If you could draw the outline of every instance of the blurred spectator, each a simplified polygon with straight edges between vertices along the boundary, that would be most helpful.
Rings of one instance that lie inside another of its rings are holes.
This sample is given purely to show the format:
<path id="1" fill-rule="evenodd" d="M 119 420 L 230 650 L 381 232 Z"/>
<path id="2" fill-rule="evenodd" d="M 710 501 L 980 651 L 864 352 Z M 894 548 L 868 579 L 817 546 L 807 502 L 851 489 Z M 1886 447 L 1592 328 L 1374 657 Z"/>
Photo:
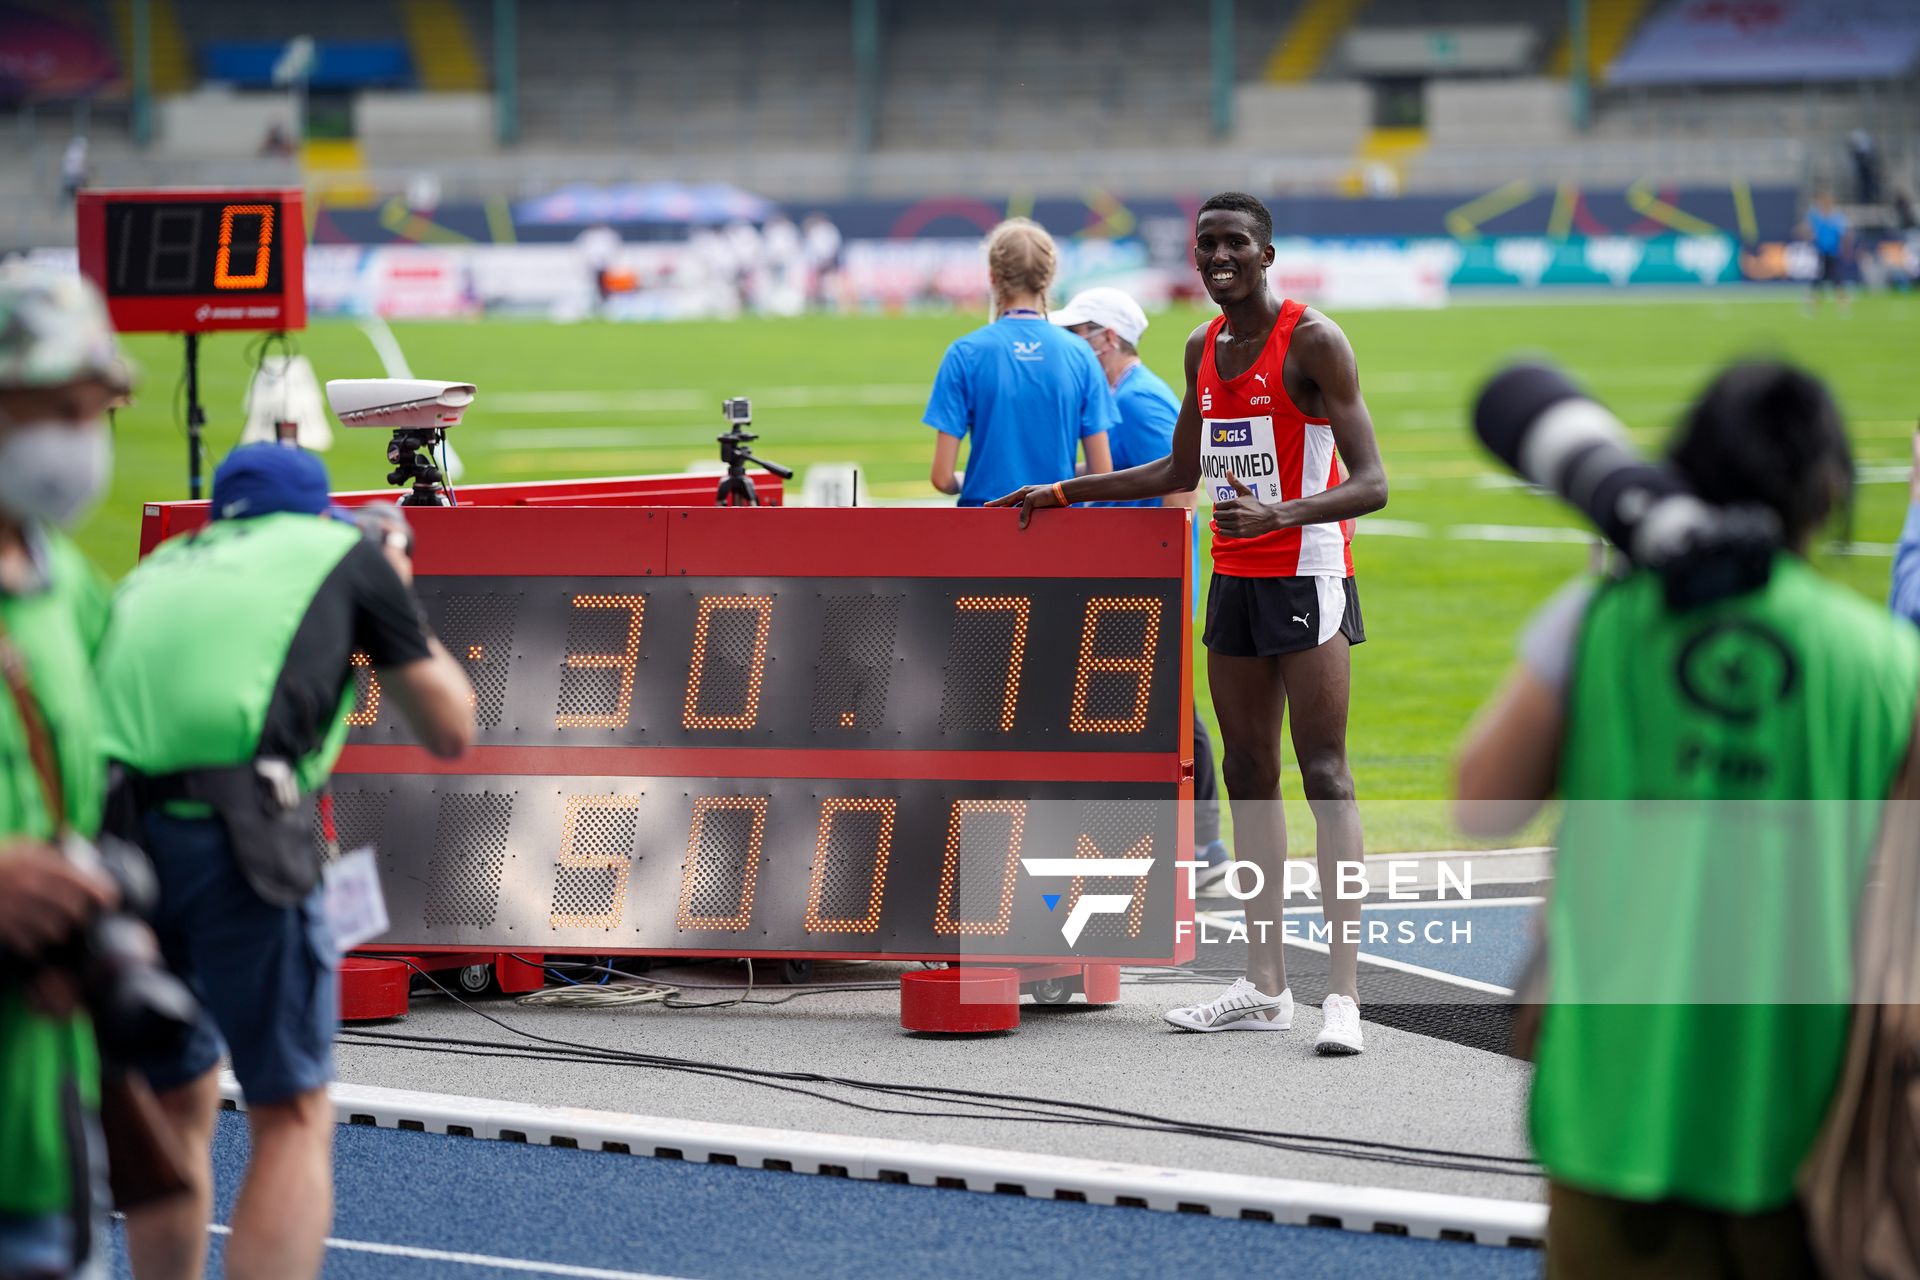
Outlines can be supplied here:
<path id="1" fill-rule="evenodd" d="M 1846 309 L 1848 299 L 1845 280 L 1845 263 L 1852 246 L 1851 224 L 1847 216 L 1836 208 L 1831 189 L 1823 188 L 1818 190 L 1803 224 L 1803 235 L 1811 241 L 1818 257 L 1818 269 L 1811 287 L 1809 305 L 1818 300 L 1823 285 L 1829 287 L 1842 310 Z"/>
<path id="2" fill-rule="evenodd" d="M 68 202 L 72 202 L 89 181 L 89 142 L 84 134 L 76 133 L 69 141 L 63 153 L 61 169 L 63 195 Z"/>
<path id="3" fill-rule="evenodd" d="M 1122 470 L 1170 455 L 1181 401 L 1166 383 L 1142 362 L 1137 345 L 1150 322 L 1137 301 L 1119 288 L 1101 287 L 1082 291 L 1048 319 L 1084 339 L 1095 354 L 1113 392 L 1119 421 L 1108 436 L 1114 470 Z M 1220 837 L 1217 777 L 1210 735 L 1196 709 L 1193 719 L 1195 762 L 1195 858 L 1206 865 L 1196 873 L 1196 889 L 1210 891 L 1223 882 L 1231 859 Z M 1163 497 L 1086 505 L 1195 507 L 1197 490 Z"/>
<path id="4" fill-rule="evenodd" d="M 1855 176 L 1856 190 L 1856 203 L 1864 205 L 1878 204 L 1881 195 L 1880 168 L 1876 145 L 1872 135 L 1863 129 L 1856 129 L 1849 134 L 1848 149 Z"/>
<path id="5" fill-rule="evenodd" d="M 722 232 L 731 254 L 732 280 L 741 310 L 759 309 L 765 294 L 766 272 L 763 236 L 754 225 L 745 221 L 737 221 L 728 225 Z"/>
<path id="6" fill-rule="evenodd" d="M 1530 1134 L 1550 1181 L 1549 1276 L 1811 1276 L 1815 1270 L 1795 1182 L 1834 1096 L 1847 1043 L 1854 924 L 1883 807 L 1913 743 L 1920 636 L 1816 573 L 1804 558 L 1814 534 L 1851 492 L 1852 456 L 1836 406 L 1820 381 L 1787 366 L 1753 363 L 1724 371 L 1688 413 L 1669 461 L 1709 505 L 1759 504 L 1778 516 L 1785 541 L 1762 588 L 1684 612 L 1668 607 L 1661 578 L 1649 571 L 1568 587 L 1544 607 L 1523 635 L 1519 667 L 1471 732 L 1457 771 L 1458 823 L 1484 838 L 1518 830 L 1556 793 L 1566 802 L 1545 931 L 1547 996 L 1536 1041 Z"/>
<path id="7" fill-rule="evenodd" d="M 784 215 L 776 214 L 763 224 L 762 233 L 765 288 L 761 304 L 762 313 L 783 316 L 799 315 L 806 308 L 807 264 L 805 247 L 799 229 Z"/>
<path id="8" fill-rule="evenodd" d="M 290 158 L 294 153 L 293 143 L 280 122 L 276 121 L 270 124 L 262 140 L 259 150 L 259 155 L 264 158 Z"/>
<path id="9" fill-rule="evenodd" d="M 1046 322 L 1047 296 L 1057 270 L 1057 250 L 1047 231 L 1027 218 L 1012 218 L 995 227 L 985 242 L 993 303 L 990 323 L 950 344 L 939 367 L 922 421 L 937 431 L 929 482 L 942 494 L 958 494 L 960 506 L 977 506 L 1029 483 L 1048 484 L 1074 477 L 1076 444 L 1084 448 L 1087 473 L 1112 470 L 1108 433 L 1120 420 L 1104 373 L 1085 343 Z M 971 452 L 965 474 L 956 469 L 960 442 L 971 437 Z"/>
<path id="10" fill-rule="evenodd" d="M 1892 570 L 1892 583 L 1889 602 L 1892 613 L 1920 626 L 1920 429 L 1912 439 L 1914 467 L 1910 477 L 1910 504 L 1895 552 Z"/>
<path id="11" fill-rule="evenodd" d="M 1920 281 L 1920 211 L 1916 210 L 1914 199 L 1908 190 L 1901 188 L 1892 193 L 1893 226 L 1899 238 L 1900 254 L 1899 272 L 1906 287 L 1913 290 Z"/>
<path id="12" fill-rule="evenodd" d="M 822 214 L 812 213 L 803 220 L 801 230 L 811 275 L 810 293 L 813 306 L 824 309 L 831 306 L 836 293 L 841 269 L 842 237 L 836 225 Z"/>
<path id="13" fill-rule="evenodd" d="M 609 225 L 594 225 L 581 232 L 574 242 L 588 269 L 596 299 L 604 313 L 615 291 L 613 276 L 617 260 L 624 246 L 620 233 Z"/>

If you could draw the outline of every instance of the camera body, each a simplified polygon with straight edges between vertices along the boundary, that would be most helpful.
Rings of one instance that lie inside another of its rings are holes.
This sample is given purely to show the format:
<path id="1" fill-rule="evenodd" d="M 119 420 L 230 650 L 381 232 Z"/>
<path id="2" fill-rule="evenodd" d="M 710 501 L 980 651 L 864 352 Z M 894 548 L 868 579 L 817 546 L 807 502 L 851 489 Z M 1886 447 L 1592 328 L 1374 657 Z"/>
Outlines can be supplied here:
<path id="1" fill-rule="evenodd" d="M 199 1005 L 187 987 L 165 967 L 154 934 L 142 919 L 158 905 L 159 886 L 150 863 L 137 847 L 104 832 L 95 843 L 68 831 L 59 842 L 60 853 L 72 864 L 105 875 L 118 889 L 121 907 L 97 914 L 60 945 L 27 962 L 11 956 L 0 956 L 0 976 L 24 980 L 45 969 L 58 969 L 77 977 L 101 1052 L 108 1060 L 127 1061 L 168 1053 L 179 1046 L 194 1025 Z"/>
<path id="2" fill-rule="evenodd" d="M 723 418 L 731 425 L 743 428 L 751 425 L 752 417 L 751 400 L 747 397 L 731 397 L 723 400 L 722 405 Z"/>
<path id="3" fill-rule="evenodd" d="M 414 533 L 401 504 L 391 502 L 377 501 L 350 508 L 335 508 L 332 514 L 335 519 L 354 525 L 370 541 L 379 547 L 396 546 L 410 559 L 414 550 Z"/>
<path id="4" fill-rule="evenodd" d="M 1782 542 L 1779 521 L 1772 511 L 1756 506 L 1715 507 L 1699 500 L 1676 471 L 1647 462 L 1635 452 L 1623 424 L 1602 406 L 1584 395 L 1562 372 L 1547 365 L 1520 364 L 1500 372 L 1483 387 L 1474 407 L 1475 432 L 1491 453 L 1525 479 L 1557 493 L 1586 516 L 1634 564 L 1661 574 L 1669 608 L 1688 609 L 1757 589 L 1769 580 L 1773 557 Z"/>
<path id="5" fill-rule="evenodd" d="M 389 484 L 412 486 L 409 494 L 402 500 L 405 505 L 428 506 L 451 505 L 442 488 L 443 477 L 433 452 L 444 443 L 445 432 L 458 424 L 478 393 L 475 384 L 417 379 L 334 379 L 325 384 L 330 406 L 345 427 L 389 428 L 392 432 L 386 456 L 393 468 L 387 476 Z"/>
<path id="6" fill-rule="evenodd" d="M 394 430 L 443 431 L 457 425 L 478 393 L 475 384 L 417 379 L 331 379 L 325 384 L 329 405 L 344 427 L 385 428 Z"/>

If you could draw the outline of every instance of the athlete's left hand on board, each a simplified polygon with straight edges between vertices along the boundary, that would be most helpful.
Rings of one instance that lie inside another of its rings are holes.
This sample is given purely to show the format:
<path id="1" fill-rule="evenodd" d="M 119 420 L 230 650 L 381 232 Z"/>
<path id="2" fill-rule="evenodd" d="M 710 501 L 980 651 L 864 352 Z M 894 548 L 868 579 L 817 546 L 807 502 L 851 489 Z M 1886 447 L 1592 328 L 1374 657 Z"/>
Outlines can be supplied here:
<path id="1" fill-rule="evenodd" d="M 1052 485 L 1031 485 L 987 502 L 986 507 L 1001 507 L 1020 506 L 1019 528 L 1026 529 L 1033 511 L 1060 505 L 1055 498 Z"/>
<path id="2" fill-rule="evenodd" d="M 1220 535 L 1240 539 L 1256 537 L 1281 527 L 1275 508 L 1257 500 L 1252 490 L 1243 484 L 1231 470 L 1224 476 L 1236 494 L 1232 499 L 1215 504 L 1213 518 L 1216 530 Z"/>

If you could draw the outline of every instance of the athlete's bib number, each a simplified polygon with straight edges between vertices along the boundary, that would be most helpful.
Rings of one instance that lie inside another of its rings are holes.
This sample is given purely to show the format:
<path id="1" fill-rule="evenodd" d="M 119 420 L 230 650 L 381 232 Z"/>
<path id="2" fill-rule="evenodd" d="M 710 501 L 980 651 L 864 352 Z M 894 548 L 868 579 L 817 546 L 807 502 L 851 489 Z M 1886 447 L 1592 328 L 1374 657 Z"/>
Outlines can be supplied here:
<path id="1" fill-rule="evenodd" d="M 1201 462 L 1203 482 L 1214 503 L 1229 501 L 1237 496 L 1226 476 L 1230 472 L 1263 503 L 1280 501 L 1280 480 L 1272 417 L 1264 416 L 1241 419 L 1203 419 Z"/>

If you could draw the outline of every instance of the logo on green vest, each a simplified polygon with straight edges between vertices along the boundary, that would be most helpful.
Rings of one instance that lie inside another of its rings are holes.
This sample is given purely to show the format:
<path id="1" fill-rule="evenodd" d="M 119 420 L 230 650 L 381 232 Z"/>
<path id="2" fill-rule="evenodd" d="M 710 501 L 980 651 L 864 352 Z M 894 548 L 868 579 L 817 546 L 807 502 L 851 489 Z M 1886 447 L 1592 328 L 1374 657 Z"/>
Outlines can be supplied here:
<path id="1" fill-rule="evenodd" d="M 1785 640 L 1771 628 L 1747 619 L 1731 619 L 1710 624 L 1685 643 L 1677 661 L 1675 675 L 1684 696 L 1697 708 L 1739 725 L 1751 725 L 1765 709 L 1785 700 L 1797 682 L 1797 663 Z"/>

